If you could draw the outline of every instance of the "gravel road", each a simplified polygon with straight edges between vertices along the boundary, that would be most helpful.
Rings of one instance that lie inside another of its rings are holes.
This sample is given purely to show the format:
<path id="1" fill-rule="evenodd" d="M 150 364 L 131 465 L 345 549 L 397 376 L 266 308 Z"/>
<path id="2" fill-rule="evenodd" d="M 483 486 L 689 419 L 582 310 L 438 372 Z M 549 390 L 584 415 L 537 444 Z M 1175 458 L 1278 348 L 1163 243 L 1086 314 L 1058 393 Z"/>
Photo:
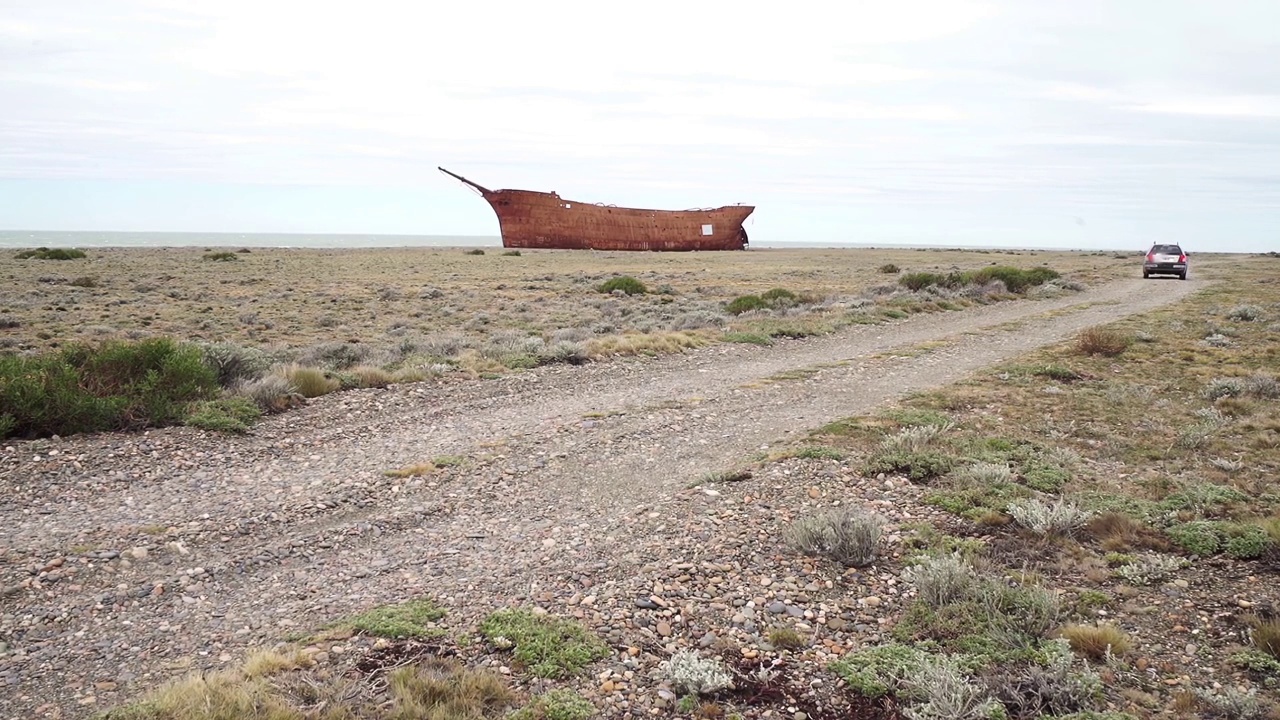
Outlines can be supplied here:
<path id="1" fill-rule="evenodd" d="M 741 586 L 775 570 L 752 568 L 750 558 L 728 569 L 708 559 L 727 543 L 760 543 L 759 557 L 770 555 L 769 538 L 753 530 L 728 539 L 715 535 L 729 516 L 768 512 L 692 486 L 752 454 L 837 418 L 858 414 L 910 392 L 947 385 L 980 368 L 1072 336 L 1077 330 L 1162 306 L 1203 287 L 1203 283 L 1125 280 L 1052 299 L 1017 301 L 911 318 L 885 325 L 851 327 L 831 336 L 780 342 L 770 347 L 723 345 L 673 356 L 542 368 L 491 381 L 426 383 L 332 395 L 261 423 L 246 437 L 225 437 L 184 428 L 11 443 L 0 455 L 0 717 L 83 717 L 189 669 L 220 667 L 241 657 L 244 651 L 378 604 L 426 594 L 441 601 L 461 624 L 503 604 L 530 603 L 580 617 L 621 648 L 636 642 L 636 632 L 659 636 L 658 651 L 673 632 L 671 622 L 644 620 L 631 598 L 671 588 L 672 577 L 708 574 L 713 590 L 686 596 L 673 633 L 693 636 L 691 616 L 732 614 L 734 627 L 751 626 L 735 608 L 755 608 L 758 592 Z M 420 478 L 389 478 L 384 472 L 449 455 L 464 462 Z M 778 578 L 790 602 L 822 588 L 811 581 Z M 768 481 L 807 487 L 822 478 L 779 476 Z M 619 711 L 627 715 L 635 697 L 622 691 Z M 810 463 L 814 473 L 851 473 Z"/>

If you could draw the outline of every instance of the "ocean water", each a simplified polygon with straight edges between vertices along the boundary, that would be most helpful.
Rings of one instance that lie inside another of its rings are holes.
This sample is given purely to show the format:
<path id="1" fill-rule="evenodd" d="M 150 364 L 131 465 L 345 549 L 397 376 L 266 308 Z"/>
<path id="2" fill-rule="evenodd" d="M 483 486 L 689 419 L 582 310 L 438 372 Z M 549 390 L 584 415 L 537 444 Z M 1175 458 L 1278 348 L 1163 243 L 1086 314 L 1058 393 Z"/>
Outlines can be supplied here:
<path id="1" fill-rule="evenodd" d="M 258 247 L 334 249 L 338 248 L 469 247 L 502 247 L 500 236 L 448 235 L 398 235 L 299 233 L 204 233 L 180 232 L 66 231 L 22 231 L 0 230 L 0 249 L 45 247 L 56 248 L 165 247 Z M 752 241 L 750 247 L 758 249 L 870 248 L 895 249 L 1044 250 L 1099 251 L 1105 248 L 1084 248 L 1026 247 L 967 244 L 945 245 L 929 244 L 857 242 Z"/>
<path id="2" fill-rule="evenodd" d="M 496 236 L 414 235 L 322 234 L 248 233 L 131 232 L 0 231 L 0 248 L 32 248 L 37 247 L 70 248 L 141 247 L 270 247 L 293 248 L 374 248 L 405 247 L 501 247 L 501 238 Z"/>

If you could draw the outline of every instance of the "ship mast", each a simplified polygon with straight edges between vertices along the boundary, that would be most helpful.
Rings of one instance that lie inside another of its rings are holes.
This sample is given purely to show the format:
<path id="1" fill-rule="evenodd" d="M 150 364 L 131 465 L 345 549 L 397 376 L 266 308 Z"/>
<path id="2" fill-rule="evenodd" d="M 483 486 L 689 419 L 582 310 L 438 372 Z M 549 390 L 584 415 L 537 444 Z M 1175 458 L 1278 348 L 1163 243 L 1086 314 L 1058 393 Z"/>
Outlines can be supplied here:
<path id="1" fill-rule="evenodd" d="M 466 178 L 447 170 L 442 167 L 437 167 L 440 171 L 454 178 L 479 191 L 482 195 L 486 196 L 492 193 L 490 190 L 471 181 Z"/>

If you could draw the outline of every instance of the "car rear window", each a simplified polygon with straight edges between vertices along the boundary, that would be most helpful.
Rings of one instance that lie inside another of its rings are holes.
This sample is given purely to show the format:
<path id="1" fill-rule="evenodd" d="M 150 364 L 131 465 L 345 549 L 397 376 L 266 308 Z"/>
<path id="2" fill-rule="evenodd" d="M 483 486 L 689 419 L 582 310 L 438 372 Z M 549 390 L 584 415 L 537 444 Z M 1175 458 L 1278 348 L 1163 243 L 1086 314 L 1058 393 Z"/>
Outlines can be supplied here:
<path id="1" fill-rule="evenodd" d="M 1152 249 L 1151 253 L 1172 254 L 1176 254 L 1180 255 L 1182 251 L 1178 245 L 1155 245 Z"/>

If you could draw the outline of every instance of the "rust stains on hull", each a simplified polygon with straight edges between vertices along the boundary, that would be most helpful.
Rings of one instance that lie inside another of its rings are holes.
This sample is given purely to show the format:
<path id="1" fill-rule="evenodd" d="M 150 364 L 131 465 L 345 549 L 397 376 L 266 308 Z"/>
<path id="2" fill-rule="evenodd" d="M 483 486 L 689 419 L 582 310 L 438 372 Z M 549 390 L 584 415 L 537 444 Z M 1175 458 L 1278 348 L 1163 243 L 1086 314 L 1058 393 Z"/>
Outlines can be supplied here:
<path id="1" fill-rule="evenodd" d="M 476 189 L 498 215 L 504 247 L 513 248 L 572 249 L 647 251 L 739 250 L 747 248 L 748 239 L 743 223 L 754 210 L 753 206 L 738 205 L 709 209 L 674 211 L 627 208 L 577 202 L 561 198 L 558 194 L 520 190 L 490 190 L 444 169 L 438 169 Z"/>

